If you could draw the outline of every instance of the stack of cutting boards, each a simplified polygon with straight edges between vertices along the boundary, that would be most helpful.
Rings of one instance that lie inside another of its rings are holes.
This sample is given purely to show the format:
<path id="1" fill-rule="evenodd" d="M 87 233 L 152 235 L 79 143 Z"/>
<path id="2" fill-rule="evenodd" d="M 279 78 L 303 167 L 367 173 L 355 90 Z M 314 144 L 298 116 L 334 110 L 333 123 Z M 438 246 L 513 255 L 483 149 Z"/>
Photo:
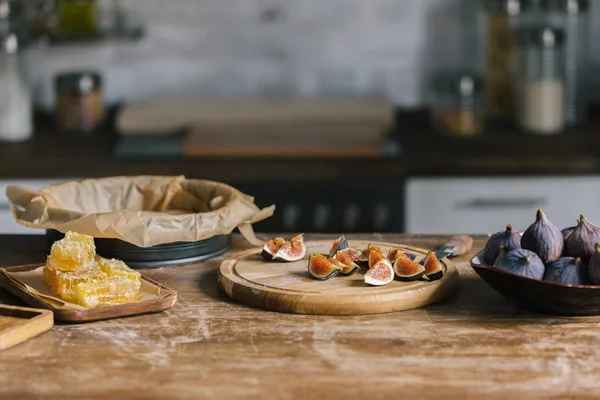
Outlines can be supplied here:
<path id="1" fill-rule="evenodd" d="M 247 98 L 225 99 L 183 99 L 179 98 L 141 101 L 127 104 L 118 117 L 117 126 L 120 133 L 127 136 L 145 135 L 149 132 L 170 132 L 185 129 L 187 133 L 181 144 L 181 154 L 185 157 L 255 157 L 264 156 L 287 157 L 366 157 L 383 155 L 387 133 L 393 124 L 394 113 L 392 104 L 386 100 L 375 98 Z"/>

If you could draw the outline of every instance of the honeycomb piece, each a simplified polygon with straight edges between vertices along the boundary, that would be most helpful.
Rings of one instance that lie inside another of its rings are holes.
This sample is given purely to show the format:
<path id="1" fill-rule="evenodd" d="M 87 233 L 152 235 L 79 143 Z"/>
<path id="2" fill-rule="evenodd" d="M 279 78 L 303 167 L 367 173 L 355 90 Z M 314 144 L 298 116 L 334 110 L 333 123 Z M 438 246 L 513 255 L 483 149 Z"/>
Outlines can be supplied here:
<path id="1" fill-rule="evenodd" d="M 90 263 L 94 260 L 95 252 L 95 245 L 92 237 L 71 232 L 67 232 L 64 238 L 56 242 L 52 245 L 50 255 L 55 260 L 59 262 L 55 264 L 55 268 L 63 270 L 62 264 L 64 263 L 66 270 L 72 270 L 73 262 L 81 264 L 82 267 Z"/>
<path id="2" fill-rule="evenodd" d="M 75 286 L 81 283 L 86 283 L 99 282 L 105 279 L 106 276 L 97 265 L 93 264 L 89 267 L 73 271 L 63 271 L 47 266 L 43 268 L 43 279 L 50 288 L 52 292 L 56 294 L 63 299 L 67 301 L 75 301 L 74 288 Z"/>
<path id="3" fill-rule="evenodd" d="M 96 260 L 100 268 L 108 277 L 119 276 L 124 277 L 130 280 L 139 282 L 141 281 L 141 277 L 140 273 L 132 269 L 126 265 L 123 261 L 115 259 L 108 259 L 97 256 Z"/>
<path id="4" fill-rule="evenodd" d="M 94 262 L 82 262 L 70 260 L 64 260 L 66 261 L 59 260 L 50 255 L 47 258 L 46 264 L 49 268 L 67 272 L 72 271 L 80 270 L 89 268 Z"/>
<path id="5" fill-rule="evenodd" d="M 137 281 L 133 281 L 125 277 L 119 276 L 108 277 L 101 281 L 93 282 L 79 283 L 74 288 L 75 297 L 74 302 L 85 307 L 95 307 L 99 305 L 121 304 L 133 301 L 140 297 L 140 292 L 141 282 Z"/>
<path id="6" fill-rule="evenodd" d="M 65 235 L 65 239 L 70 242 L 78 242 L 83 243 L 94 248 L 95 250 L 95 245 L 94 238 L 91 236 L 71 231 L 68 231 Z"/>

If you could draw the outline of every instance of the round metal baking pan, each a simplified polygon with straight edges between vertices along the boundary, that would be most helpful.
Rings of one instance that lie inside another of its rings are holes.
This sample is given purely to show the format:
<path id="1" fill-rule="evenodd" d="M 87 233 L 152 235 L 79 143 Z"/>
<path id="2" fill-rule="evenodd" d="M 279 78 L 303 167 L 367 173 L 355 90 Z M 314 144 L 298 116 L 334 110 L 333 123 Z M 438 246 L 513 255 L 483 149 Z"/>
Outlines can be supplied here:
<path id="1" fill-rule="evenodd" d="M 95 238 L 96 252 L 106 258 L 115 258 L 123 261 L 132 268 L 158 268 L 183 265 L 203 261 L 220 255 L 229 250 L 231 242 L 231 235 L 220 235 L 205 240 L 193 242 L 176 242 L 147 247 L 140 247 L 117 239 Z M 46 241 L 49 250 L 54 242 L 63 238 L 64 234 L 56 230 L 46 230 Z"/>

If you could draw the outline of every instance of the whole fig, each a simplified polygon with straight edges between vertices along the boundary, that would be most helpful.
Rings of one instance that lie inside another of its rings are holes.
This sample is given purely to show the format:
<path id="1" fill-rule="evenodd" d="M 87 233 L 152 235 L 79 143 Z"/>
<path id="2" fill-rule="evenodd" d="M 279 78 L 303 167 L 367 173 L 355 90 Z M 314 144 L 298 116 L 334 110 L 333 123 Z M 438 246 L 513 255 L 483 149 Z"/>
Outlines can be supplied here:
<path id="1" fill-rule="evenodd" d="M 521 248 L 521 238 L 519 233 L 513 231 L 512 226 L 508 224 L 505 231 L 500 231 L 492 235 L 485 245 L 484 254 L 484 260 L 487 264 L 492 265 L 500 254 L 500 246 L 503 245 L 509 250 L 517 249 Z"/>
<path id="2" fill-rule="evenodd" d="M 568 256 L 569 252 L 568 251 L 568 247 L 567 242 L 569 237 L 574 230 L 575 230 L 576 226 L 572 226 L 562 229 L 561 231 L 564 241 L 564 245 L 562 255 L 564 257 Z"/>
<path id="3" fill-rule="evenodd" d="M 591 281 L 589 276 L 588 267 L 582 262 L 580 258 L 566 257 L 562 257 L 548 265 L 547 264 L 543 280 L 564 284 L 575 285 L 589 285 Z"/>
<path id="4" fill-rule="evenodd" d="M 529 250 L 523 249 L 508 250 L 505 246 L 501 246 L 500 254 L 496 260 L 493 266 L 502 270 L 533 279 L 539 280 L 543 279 L 545 268 L 544 264 L 537 254 Z"/>
<path id="5" fill-rule="evenodd" d="M 589 274 L 592 283 L 596 285 L 600 285 L 600 243 L 596 241 L 595 245 L 594 252 L 592 256 L 588 265 Z"/>
<path id="6" fill-rule="evenodd" d="M 553 224 L 549 221 L 541 209 L 537 211 L 536 221 L 526 230 L 521 239 L 521 248 L 530 250 L 536 253 L 545 265 L 546 264 L 555 261 L 561 256 L 564 245 L 564 240 L 561 231 Z"/>
<path id="7" fill-rule="evenodd" d="M 585 262 L 589 261 L 595 250 L 594 245 L 596 242 L 600 242 L 600 227 L 590 222 L 582 215 L 581 215 L 577 225 L 567 240 L 567 246 L 570 257 L 580 257 Z"/>

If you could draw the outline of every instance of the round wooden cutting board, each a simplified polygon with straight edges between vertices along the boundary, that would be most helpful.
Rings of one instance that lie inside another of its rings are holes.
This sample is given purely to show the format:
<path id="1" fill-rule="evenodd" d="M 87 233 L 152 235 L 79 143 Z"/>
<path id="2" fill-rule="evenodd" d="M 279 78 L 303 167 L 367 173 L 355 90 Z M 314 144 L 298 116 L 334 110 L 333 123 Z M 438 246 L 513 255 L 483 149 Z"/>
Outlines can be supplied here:
<path id="1" fill-rule="evenodd" d="M 385 286 L 369 286 L 364 283 L 365 268 L 348 277 L 336 276 L 324 281 L 313 279 L 308 272 L 308 259 L 310 254 L 319 253 L 327 254 L 333 241 L 315 241 L 306 243 L 307 253 L 304 259 L 296 262 L 284 263 L 266 261 L 261 255 L 261 247 L 242 252 L 224 261 L 218 270 L 218 285 L 229 297 L 247 305 L 268 310 L 304 314 L 343 315 L 377 314 L 417 308 L 437 302 L 445 298 L 455 290 L 458 280 L 458 272 L 453 262 L 446 258 L 441 260 L 444 270 L 444 277 L 440 280 L 431 282 L 423 280 L 408 282 L 396 280 Z M 361 249 L 365 248 L 372 243 L 382 248 L 386 254 L 390 247 L 400 247 L 417 254 L 417 261 L 423 259 L 428 250 L 403 245 L 378 242 L 350 241 L 350 246 Z"/>

